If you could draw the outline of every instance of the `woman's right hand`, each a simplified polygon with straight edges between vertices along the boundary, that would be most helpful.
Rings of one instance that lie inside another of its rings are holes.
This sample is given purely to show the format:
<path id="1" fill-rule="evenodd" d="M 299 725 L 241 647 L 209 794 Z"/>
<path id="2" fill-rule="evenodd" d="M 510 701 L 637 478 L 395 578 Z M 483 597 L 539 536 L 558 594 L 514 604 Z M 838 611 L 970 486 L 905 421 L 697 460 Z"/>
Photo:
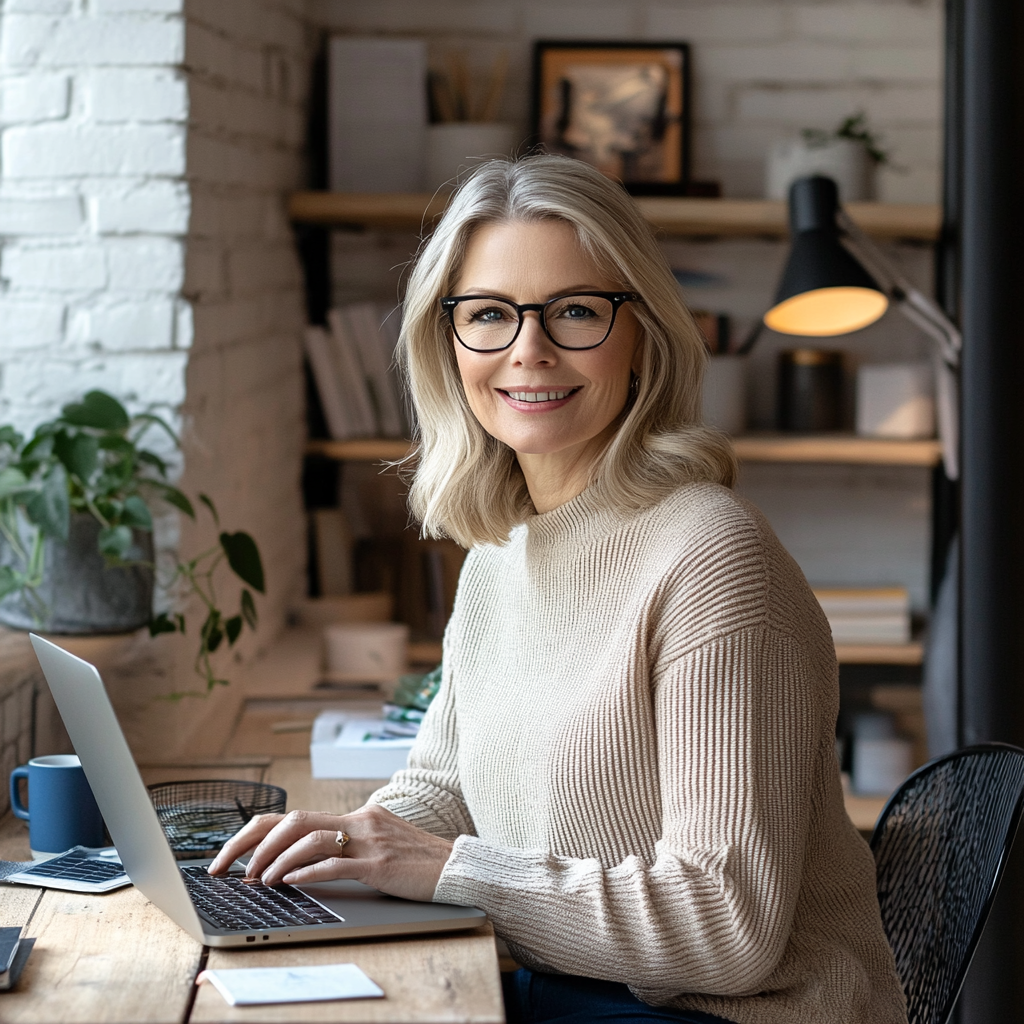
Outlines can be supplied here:
<path id="1" fill-rule="evenodd" d="M 304 811 L 256 816 L 227 843 L 208 868 L 211 874 L 224 874 L 236 859 L 252 849 L 248 872 L 268 885 L 309 883 L 342 878 L 353 879 L 392 895 L 415 900 L 430 901 L 454 844 L 411 824 L 381 806 L 371 804 L 344 816 Z M 337 842 L 340 831 L 349 837 L 343 848 Z"/>

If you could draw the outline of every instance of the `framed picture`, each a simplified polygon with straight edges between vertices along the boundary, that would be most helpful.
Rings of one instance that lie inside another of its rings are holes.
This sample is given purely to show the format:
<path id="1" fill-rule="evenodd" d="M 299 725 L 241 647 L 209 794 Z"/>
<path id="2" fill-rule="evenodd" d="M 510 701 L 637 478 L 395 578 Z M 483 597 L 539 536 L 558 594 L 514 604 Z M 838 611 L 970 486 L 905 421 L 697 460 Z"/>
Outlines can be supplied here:
<path id="1" fill-rule="evenodd" d="M 534 44 L 533 127 L 535 141 L 549 153 L 563 154 L 587 161 L 606 174 L 622 181 L 631 193 L 639 195 L 680 195 L 686 192 L 689 179 L 689 46 L 684 43 L 576 43 L 541 41 Z"/>

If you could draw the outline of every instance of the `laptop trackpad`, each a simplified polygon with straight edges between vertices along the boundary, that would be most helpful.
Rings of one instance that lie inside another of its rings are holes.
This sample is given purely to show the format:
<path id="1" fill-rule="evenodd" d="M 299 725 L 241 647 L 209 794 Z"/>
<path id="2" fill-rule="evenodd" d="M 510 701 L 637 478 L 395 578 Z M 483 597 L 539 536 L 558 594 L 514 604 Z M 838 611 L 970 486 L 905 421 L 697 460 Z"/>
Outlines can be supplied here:
<path id="1" fill-rule="evenodd" d="M 390 896 L 354 880 L 334 880 L 325 882 L 295 886 L 344 919 L 349 926 L 399 924 L 407 922 L 433 921 L 471 917 L 480 917 L 481 924 L 486 917 L 480 910 L 447 904 L 415 901 Z"/>

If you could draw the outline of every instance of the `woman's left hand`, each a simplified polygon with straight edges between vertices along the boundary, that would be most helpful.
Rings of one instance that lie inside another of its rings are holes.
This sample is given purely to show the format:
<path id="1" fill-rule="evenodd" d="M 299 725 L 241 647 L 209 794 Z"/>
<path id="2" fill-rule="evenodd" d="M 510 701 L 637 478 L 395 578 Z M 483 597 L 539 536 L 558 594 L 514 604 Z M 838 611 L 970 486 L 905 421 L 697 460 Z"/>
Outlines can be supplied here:
<path id="1" fill-rule="evenodd" d="M 225 873 L 236 858 L 256 847 L 247 867 L 250 877 L 259 877 L 266 885 L 311 883 L 333 879 L 354 879 L 388 894 L 414 900 L 430 901 L 454 844 L 421 829 L 377 805 L 369 805 L 344 816 L 297 810 L 285 815 L 261 815 L 254 818 L 227 843 L 210 866 L 210 874 Z M 342 848 L 336 843 L 339 831 L 348 834 L 349 840 Z"/>

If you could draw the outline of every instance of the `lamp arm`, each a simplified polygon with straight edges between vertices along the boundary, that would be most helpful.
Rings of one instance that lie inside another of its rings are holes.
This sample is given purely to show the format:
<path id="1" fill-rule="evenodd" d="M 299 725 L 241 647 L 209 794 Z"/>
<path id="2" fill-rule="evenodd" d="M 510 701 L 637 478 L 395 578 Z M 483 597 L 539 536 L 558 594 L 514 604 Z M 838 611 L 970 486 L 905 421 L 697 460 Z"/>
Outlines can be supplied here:
<path id="1" fill-rule="evenodd" d="M 936 391 L 936 410 L 945 474 L 951 481 L 959 478 L 959 385 L 958 372 L 962 342 L 962 334 L 941 308 L 912 284 L 886 254 L 858 227 L 841 207 L 837 214 L 837 222 L 860 260 L 868 265 L 874 276 L 883 282 L 885 290 L 900 312 L 937 344 L 934 362 Z"/>
<path id="2" fill-rule="evenodd" d="M 944 360 L 952 367 L 958 366 L 962 340 L 960 332 L 941 308 L 908 280 L 899 268 L 853 220 L 841 208 L 836 216 L 839 226 L 854 248 L 858 257 L 870 264 L 874 275 L 883 280 L 887 294 L 901 312 L 939 345 Z"/>
<path id="3" fill-rule="evenodd" d="M 915 288 L 910 294 L 895 289 L 892 298 L 899 312 L 933 339 L 938 345 L 943 361 L 952 368 L 958 367 L 960 359 L 961 335 L 951 322 L 938 322 L 927 307 L 922 308 L 922 304 L 930 301 Z"/>

